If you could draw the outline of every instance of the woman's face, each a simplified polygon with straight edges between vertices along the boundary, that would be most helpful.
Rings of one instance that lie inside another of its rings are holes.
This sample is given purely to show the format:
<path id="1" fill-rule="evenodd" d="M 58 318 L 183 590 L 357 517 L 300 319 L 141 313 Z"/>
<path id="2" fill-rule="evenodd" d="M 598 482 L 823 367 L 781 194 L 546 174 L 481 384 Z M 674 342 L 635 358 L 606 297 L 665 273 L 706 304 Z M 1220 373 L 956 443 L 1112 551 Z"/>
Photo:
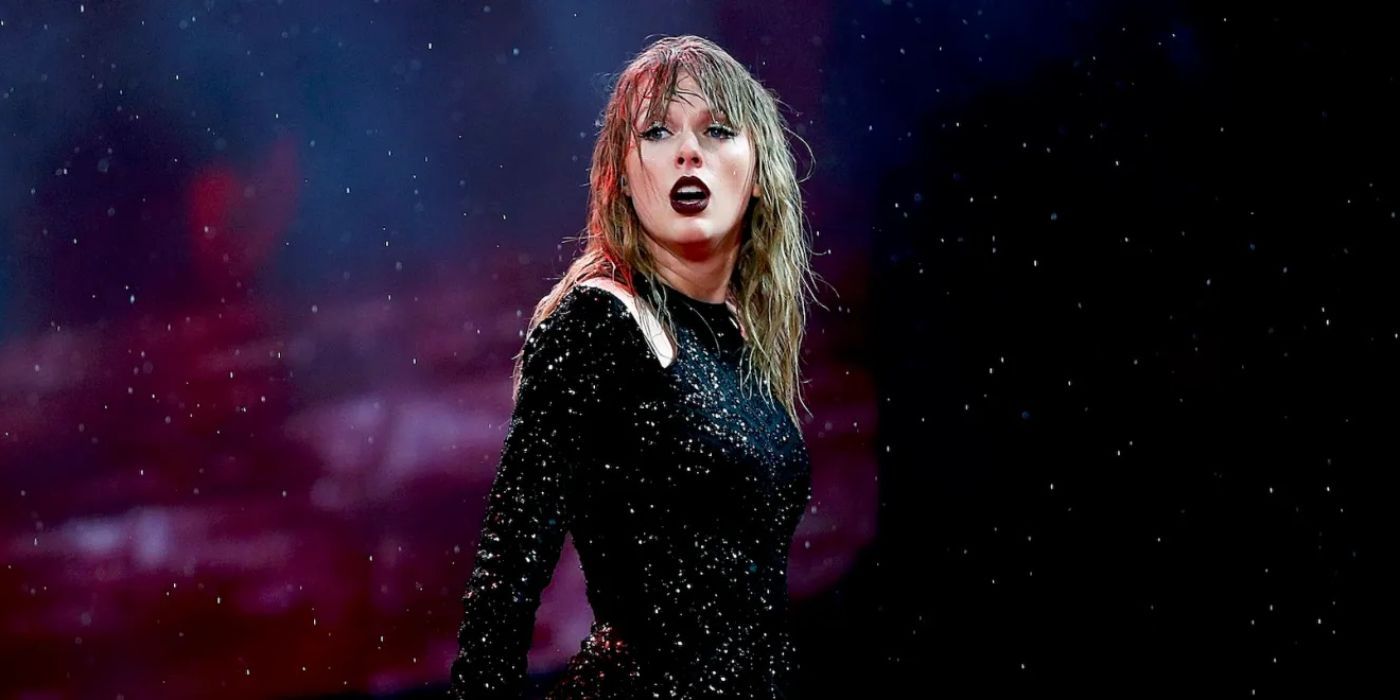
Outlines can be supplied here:
<path id="1" fill-rule="evenodd" d="M 756 153 L 748 135 L 715 119 L 691 76 L 682 73 L 677 82 L 678 91 L 662 123 L 645 124 L 645 111 L 649 103 L 644 96 L 637 111 L 637 128 L 640 133 L 635 142 L 629 142 L 624 168 L 626 176 L 625 194 L 631 198 L 643 228 L 656 242 L 687 258 L 701 257 L 737 239 L 750 198 L 760 194 L 755 177 Z"/>

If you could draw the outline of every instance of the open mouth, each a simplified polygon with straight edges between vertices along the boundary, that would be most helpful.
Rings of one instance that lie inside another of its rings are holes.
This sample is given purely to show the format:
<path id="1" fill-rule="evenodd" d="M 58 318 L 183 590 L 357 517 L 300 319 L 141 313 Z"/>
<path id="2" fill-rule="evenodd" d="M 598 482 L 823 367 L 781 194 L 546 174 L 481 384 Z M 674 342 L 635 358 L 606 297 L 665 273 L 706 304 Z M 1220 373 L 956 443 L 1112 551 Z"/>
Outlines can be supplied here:
<path id="1" fill-rule="evenodd" d="M 707 207 L 710 196 L 709 189 L 701 179 L 695 176 L 683 176 L 677 180 L 670 193 L 670 198 L 673 209 L 679 213 L 689 215 L 699 213 Z"/>

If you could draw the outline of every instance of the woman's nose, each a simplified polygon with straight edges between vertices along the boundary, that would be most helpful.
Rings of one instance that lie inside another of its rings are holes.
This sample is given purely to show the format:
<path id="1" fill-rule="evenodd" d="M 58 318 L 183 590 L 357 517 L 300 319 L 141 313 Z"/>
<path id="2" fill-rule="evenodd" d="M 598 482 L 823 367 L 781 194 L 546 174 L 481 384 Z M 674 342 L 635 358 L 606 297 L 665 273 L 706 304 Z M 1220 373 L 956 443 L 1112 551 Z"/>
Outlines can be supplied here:
<path id="1" fill-rule="evenodd" d="M 686 165 L 687 161 L 697 165 L 701 164 L 700 150 L 695 136 L 691 136 L 684 140 L 677 155 L 677 164 L 682 166 Z"/>

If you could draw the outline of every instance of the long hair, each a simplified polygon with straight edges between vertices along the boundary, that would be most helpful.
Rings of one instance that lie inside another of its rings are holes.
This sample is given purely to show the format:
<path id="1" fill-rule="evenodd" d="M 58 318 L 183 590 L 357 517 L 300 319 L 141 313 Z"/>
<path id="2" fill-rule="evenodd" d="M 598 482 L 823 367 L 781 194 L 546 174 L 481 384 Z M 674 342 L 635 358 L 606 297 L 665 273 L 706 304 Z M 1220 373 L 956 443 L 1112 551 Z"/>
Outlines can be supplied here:
<path id="1" fill-rule="evenodd" d="M 761 196 L 751 199 L 743 217 L 740 248 L 730 281 L 727 301 L 733 304 L 748 338 L 741 361 L 741 386 L 760 386 L 770 402 L 776 398 L 799 428 L 797 405 L 807 408 L 801 392 L 800 352 L 805 330 L 812 272 L 806 218 L 787 134 L 798 140 L 778 110 L 779 100 L 723 49 L 706 38 L 691 35 L 659 38 L 630 61 L 614 82 L 610 98 L 595 126 L 600 128 L 590 168 L 590 196 L 584 249 L 533 311 L 527 334 L 548 317 L 577 283 L 596 277 L 610 278 L 636 294 L 631 275 L 639 271 L 655 279 L 657 269 L 644 242 L 645 233 L 630 199 L 623 194 L 619 183 L 629 145 L 635 146 L 640 133 L 635 125 L 642 89 L 648 89 L 647 124 L 664 118 L 682 73 L 691 76 L 714 113 L 723 114 L 734 127 L 747 132 L 756 149 L 756 178 Z M 662 285 L 648 285 L 648 293 L 641 300 L 655 311 L 669 337 L 676 338 Z M 518 395 L 524 348 L 515 357 L 512 392 Z"/>

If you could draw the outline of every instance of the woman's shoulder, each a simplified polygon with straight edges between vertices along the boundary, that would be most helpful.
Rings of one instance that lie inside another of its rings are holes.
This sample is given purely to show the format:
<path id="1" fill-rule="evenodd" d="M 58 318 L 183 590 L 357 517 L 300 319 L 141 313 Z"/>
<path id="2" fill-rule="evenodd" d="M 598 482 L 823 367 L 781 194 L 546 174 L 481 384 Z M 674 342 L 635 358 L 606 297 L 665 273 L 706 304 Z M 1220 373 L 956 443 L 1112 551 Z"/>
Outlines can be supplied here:
<path id="1" fill-rule="evenodd" d="M 643 346 L 644 352 L 652 362 L 658 362 L 664 368 L 675 358 L 675 348 L 665 332 L 659 319 L 649 306 L 640 302 L 635 294 L 615 280 L 599 277 L 577 283 L 570 293 L 585 296 L 594 306 L 603 307 L 616 332 L 624 339 Z"/>
<path id="2" fill-rule="evenodd" d="M 551 322 L 577 332 L 584 332 L 592 336 L 599 331 L 615 332 L 628 317 L 628 304 L 595 281 L 577 283 L 564 294 L 555 310 L 542 321 L 541 325 Z"/>
<path id="3" fill-rule="evenodd" d="M 549 348 L 558 353 L 591 355 L 595 360 L 613 360 L 630 363 L 641 360 L 648 351 L 637 318 L 639 305 L 623 296 L 625 290 L 609 280 L 589 280 L 575 285 L 562 297 L 556 308 L 537 325 L 526 340 L 527 353 Z"/>

